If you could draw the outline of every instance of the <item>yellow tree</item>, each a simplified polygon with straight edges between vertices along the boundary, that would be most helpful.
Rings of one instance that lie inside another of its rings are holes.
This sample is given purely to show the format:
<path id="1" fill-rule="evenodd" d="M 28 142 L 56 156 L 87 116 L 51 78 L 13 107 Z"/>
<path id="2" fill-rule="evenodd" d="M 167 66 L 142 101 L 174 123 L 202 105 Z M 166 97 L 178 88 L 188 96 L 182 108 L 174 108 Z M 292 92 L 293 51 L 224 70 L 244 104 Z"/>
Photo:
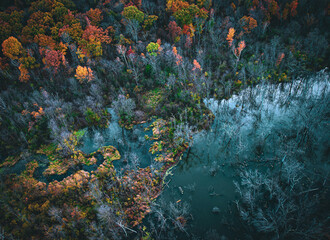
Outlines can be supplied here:
<path id="1" fill-rule="evenodd" d="M 76 72 L 75 77 L 80 81 L 78 82 L 83 83 L 86 79 L 89 82 L 93 80 L 94 78 L 93 72 L 90 67 L 86 67 L 78 66 L 76 70 Z"/>

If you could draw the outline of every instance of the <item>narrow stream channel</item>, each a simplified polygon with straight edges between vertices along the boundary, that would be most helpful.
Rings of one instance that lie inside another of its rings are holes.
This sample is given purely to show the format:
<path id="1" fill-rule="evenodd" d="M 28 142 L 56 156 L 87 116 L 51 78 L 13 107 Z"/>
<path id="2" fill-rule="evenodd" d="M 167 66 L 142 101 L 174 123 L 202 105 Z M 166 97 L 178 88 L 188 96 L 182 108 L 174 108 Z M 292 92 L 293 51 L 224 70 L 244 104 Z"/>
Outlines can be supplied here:
<path id="1" fill-rule="evenodd" d="M 204 99 L 204 104 L 215 114 L 215 119 L 211 128 L 207 131 L 202 131 L 194 134 L 193 143 L 188 151 L 183 154 L 178 165 L 168 172 L 162 194 L 156 199 L 155 204 L 162 207 L 165 214 L 172 202 L 181 207 L 187 209 L 185 231 L 165 231 L 159 233 L 159 239 L 245 239 L 245 232 L 239 228 L 242 223 L 237 213 L 237 204 L 240 200 L 234 182 L 241 182 L 240 175 L 243 171 L 256 169 L 263 173 L 270 172 L 284 164 L 285 159 L 293 160 L 306 165 L 313 162 L 323 162 L 328 165 L 330 132 L 329 119 L 329 79 L 316 81 L 308 81 L 298 80 L 291 83 L 280 85 L 260 85 L 243 90 L 240 94 L 227 100 L 218 101 L 213 99 Z M 149 153 L 150 142 L 145 139 L 145 135 L 152 136 L 152 130 L 145 130 L 151 123 L 146 123 L 134 126 L 133 130 L 125 130 L 119 126 L 117 117 L 113 110 L 109 108 L 112 118 L 108 128 L 102 130 L 86 129 L 85 133 L 81 140 L 80 150 L 87 154 L 95 151 L 101 147 L 111 145 L 117 148 L 122 156 L 120 160 L 114 162 L 117 172 L 125 171 L 125 167 L 134 165 L 143 168 L 152 164 L 155 156 Z M 41 174 L 47 166 L 47 159 L 42 156 L 32 156 L 41 163 L 35 174 L 36 178 L 41 181 L 48 182 L 55 179 L 59 181 L 71 174 L 75 170 L 69 169 L 67 173 L 60 176 L 56 175 L 46 178 Z M 150 222 L 154 222 L 158 214 L 154 212 L 145 217 L 145 226 Z M 100 158 L 94 166 L 83 166 L 83 170 L 90 171 L 95 170 L 104 159 Z M 11 171 L 16 172 L 23 166 L 26 161 L 22 160 Z"/>

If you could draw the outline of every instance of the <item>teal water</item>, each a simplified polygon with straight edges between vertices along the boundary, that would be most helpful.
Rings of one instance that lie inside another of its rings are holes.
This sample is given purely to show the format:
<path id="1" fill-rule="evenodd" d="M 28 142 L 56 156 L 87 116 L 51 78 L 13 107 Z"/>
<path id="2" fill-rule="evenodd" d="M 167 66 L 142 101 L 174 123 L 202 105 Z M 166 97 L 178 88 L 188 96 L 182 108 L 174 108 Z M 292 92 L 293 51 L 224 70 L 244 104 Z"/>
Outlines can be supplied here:
<path id="1" fill-rule="evenodd" d="M 240 172 L 250 169 L 257 169 L 262 172 L 274 171 L 284 159 L 295 159 L 302 163 L 323 162 L 328 165 L 330 144 L 329 103 L 329 80 L 327 75 L 326 79 L 320 77 L 310 81 L 298 80 L 290 84 L 276 85 L 262 84 L 245 90 L 228 100 L 219 101 L 212 99 L 205 99 L 204 104 L 216 115 L 211 130 L 198 132 L 193 135 L 193 142 L 189 150 L 184 153 L 180 162 L 169 173 L 165 180 L 164 190 L 152 207 L 153 212 L 145 219 L 144 223 L 157 239 L 247 239 L 245 233 L 244 226 L 237 213 L 237 204 L 240 200 L 233 181 L 240 182 Z M 102 146 L 112 145 L 118 149 L 122 158 L 114 163 L 116 169 L 119 174 L 129 169 L 151 166 L 157 168 L 152 156 L 149 152 L 151 141 L 145 140 L 145 135 L 151 136 L 151 130 L 145 131 L 151 122 L 135 126 L 131 131 L 119 127 L 118 118 L 111 108 L 107 109 L 112 116 L 108 128 L 104 129 L 87 128 L 85 133 L 81 140 L 80 149 L 87 154 L 95 151 Z M 48 164 L 48 159 L 43 155 L 23 157 L 10 171 L 18 173 L 23 170 L 26 163 L 34 159 L 38 160 L 40 166 L 35 173 L 35 177 L 41 181 L 48 182 L 56 179 L 58 182 L 78 169 L 69 169 L 67 173 L 59 176 L 55 175 L 47 178 L 42 175 Z M 187 222 L 182 229 L 172 224 L 180 216 L 184 216 Z M 81 167 L 87 171 L 95 170 L 103 161 L 102 156 L 96 156 L 98 160 L 96 165 Z"/>
<path id="2" fill-rule="evenodd" d="M 106 129 L 86 129 L 86 134 L 82 137 L 81 142 L 80 150 L 87 154 L 91 153 L 103 146 L 108 146 L 110 145 L 116 147 L 120 153 L 122 157 L 119 161 L 114 161 L 114 165 L 118 171 L 123 170 L 127 167 L 131 166 L 144 168 L 150 165 L 152 161 L 153 157 L 149 150 L 151 141 L 145 140 L 145 135 L 149 136 L 153 135 L 151 130 L 145 131 L 145 127 L 146 128 L 150 126 L 151 122 L 135 125 L 132 130 L 127 130 L 119 126 L 118 121 L 119 120 L 113 109 L 108 108 L 108 112 L 112 115 L 109 125 Z M 87 166 L 85 169 L 89 169 Z"/>
<path id="3" fill-rule="evenodd" d="M 103 129 L 99 128 L 87 128 L 83 129 L 85 133 L 80 140 L 79 149 L 87 154 L 94 152 L 103 146 L 113 146 L 117 148 L 121 155 L 121 159 L 113 162 L 117 172 L 117 173 L 121 173 L 128 169 L 136 168 L 138 167 L 145 168 L 151 164 L 153 157 L 149 150 L 151 141 L 145 140 L 145 135 L 149 136 L 153 135 L 151 130 L 144 131 L 146 130 L 144 129 L 150 126 L 151 122 L 135 125 L 132 130 L 127 130 L 119 126 L 118 121 L 118 117 L 112 108 L 107 108 L 108 111 L 111 115 L 111 119 L 107 128 Z M 34 177 L 39 181 L 47 183 L 55 180 L 60 181 L 79 170 L 77 167 L 69 168 L 67 172 L 61 175 L 56 174 L 48 176 L 44 176 L 43 173 L 49 165 L 49 160 L 46 155 L 40 154 L 36 155 L 26 154 L 12 167 L 8 168 L 2 173 L 9 174 L 13 173 L 18 175 L 25 170 L 25 166 L 29 161 L 38 160 L 39 166 L 34 173 Z M 84 165 L 80 166 L 81 169 L 90 172 L 95 171 L 100 164 L 105 160 L 101 154 L 96 155 L 97 160 L 96 164 L 89 166 Z"/>
<path id="4" fill-rule="evenodd" d="M 167 183 L 162 194 L 157 203 L 162 206 L 164 214 L 168 214 L 168 219 L 173 219 L 173 214 L 168 207 L 169 203 L 175 203 L 179 208 L 185 205 L 189 206 L 190 212 L 184 215 L 188 220 L 184 230 L 179 231 L 169 234 L 170 228 L 166 231 L 158 232 L 159 239 L 250 239 L 245 233 L 244 225 L 238 215 L 236 203 L 240 200 L 233 181 L 240 182 L 239 174 L 245 170 L 254 169 L 265 173 L 273 171 L 278 168 L 285 159 L 296 160 L 308 164 L 316 161 L 329 163 L 329 141 L 330 137 L 329 114 L 329 79 L 327 75 L 327 78 L 317 78 L 313 81 L 299 80 L 291 84 L 275 85 L 259 85 L 253 88 L 249 88 L 228 100 L 217 101 L 213 99 L 205 99 L 204 102 L 216 116 L 211 130 L 196 133 L 189 153 L 185 153 L 180 163 L 174 168 L 166 179 Z M 155 213 L 151 221 L 157 221 L 159 214 Z"/>

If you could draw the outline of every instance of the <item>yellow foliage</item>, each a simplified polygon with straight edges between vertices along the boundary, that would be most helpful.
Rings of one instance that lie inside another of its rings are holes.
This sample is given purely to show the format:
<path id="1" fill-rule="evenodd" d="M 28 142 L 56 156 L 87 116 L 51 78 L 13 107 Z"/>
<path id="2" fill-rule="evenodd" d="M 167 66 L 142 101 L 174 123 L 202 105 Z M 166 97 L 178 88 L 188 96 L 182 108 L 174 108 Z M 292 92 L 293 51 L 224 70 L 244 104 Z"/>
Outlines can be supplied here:
<path id="1" fill-rule="evenodd" d="M 84 53 L 83 52 L 80 48 L 78 48 L 76 53 L 80 61 L 80 62 L 84 62 L 83 61 L 85 57 Z"/>
<path id="2" fill-rule="evenodd" d="M 78 66 L 76 70 L 76 72 L 75 77 L 80 81 L 78 82 L 83 83 L 84 80 L 87 80 L 88 82 L 94 79 L 93 72 L 90 68 L 91 67 L 86 67 Z"/>

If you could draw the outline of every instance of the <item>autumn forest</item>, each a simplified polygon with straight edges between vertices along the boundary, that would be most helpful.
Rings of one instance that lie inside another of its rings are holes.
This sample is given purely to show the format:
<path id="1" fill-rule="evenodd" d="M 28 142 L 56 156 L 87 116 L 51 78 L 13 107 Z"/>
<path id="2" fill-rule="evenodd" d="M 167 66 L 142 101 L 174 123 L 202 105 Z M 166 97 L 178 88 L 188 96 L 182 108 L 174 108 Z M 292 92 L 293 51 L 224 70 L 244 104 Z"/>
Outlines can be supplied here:
<path id="1" fill-rule="evenodd" d="M 197 239 L 213 240 L 240 239 L 329 239 L 330 157 L 330 83 L 329 76 L 330 50 L 329 45 L 330 3 L 326 0 L 50 0 L 16 0 L 0 2 L 0 239 Z"/>

